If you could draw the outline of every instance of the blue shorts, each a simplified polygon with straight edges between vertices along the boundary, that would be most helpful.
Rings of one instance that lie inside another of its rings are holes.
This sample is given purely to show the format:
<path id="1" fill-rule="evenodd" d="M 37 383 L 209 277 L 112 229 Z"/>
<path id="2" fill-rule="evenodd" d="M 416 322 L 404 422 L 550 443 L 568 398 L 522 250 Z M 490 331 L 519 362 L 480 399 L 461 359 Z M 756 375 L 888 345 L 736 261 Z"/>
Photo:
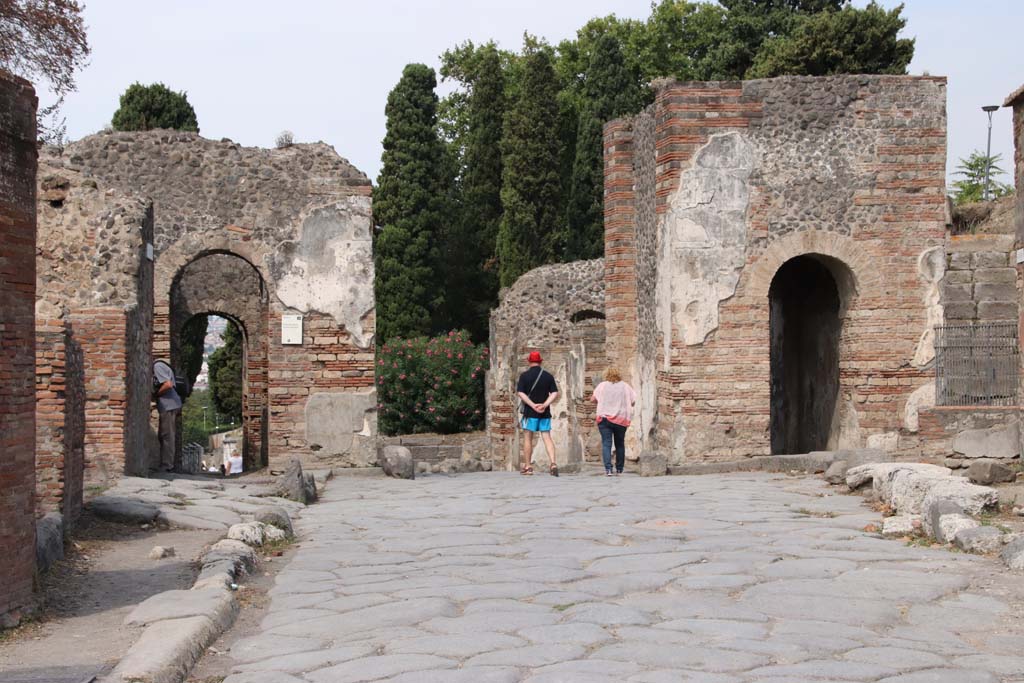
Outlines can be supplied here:
<path id="1" fill-rule="evenodd" d="M 521 420 L 521 428 L 528 431 L 535 432 L 551 432 L 551 418 L 529 418 L 523 417 Z"/>

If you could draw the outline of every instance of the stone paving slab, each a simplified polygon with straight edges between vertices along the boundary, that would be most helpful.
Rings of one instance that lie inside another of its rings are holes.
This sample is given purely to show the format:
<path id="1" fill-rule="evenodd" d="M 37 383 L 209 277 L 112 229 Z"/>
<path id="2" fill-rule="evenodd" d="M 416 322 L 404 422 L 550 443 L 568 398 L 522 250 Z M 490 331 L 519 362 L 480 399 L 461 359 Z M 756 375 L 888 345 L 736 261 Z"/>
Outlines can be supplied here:
<path id="1" fill-rule="evenodd" d="M 233 646 L 234 672 L 223 683 L 374 681 L 538 683 L 599 682 L 799 683 L 803 681 L 884 681 L 891 683 L 1003 683 L 1024 679 L 1024 580 L 993 559 L 904 544 L 862 530 L 878 518 L 857 496 L 835 495 L 821 480 L 763 473 L 652 478 L 591 476 L 523 477 L 503 472 L 407 480 L 335 478 L 319 504 L 306 509 L 296 528 L 302 544 L 276 581 L 261 632 Z"/>

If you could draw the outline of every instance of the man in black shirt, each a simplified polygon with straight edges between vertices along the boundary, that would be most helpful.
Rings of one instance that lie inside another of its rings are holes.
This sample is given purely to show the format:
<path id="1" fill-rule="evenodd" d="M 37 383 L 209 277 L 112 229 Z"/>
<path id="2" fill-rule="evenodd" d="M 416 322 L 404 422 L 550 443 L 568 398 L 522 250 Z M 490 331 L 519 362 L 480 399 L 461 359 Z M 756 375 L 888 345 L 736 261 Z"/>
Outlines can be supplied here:
<path id="1" fill-rule="evenodd" d="M 549 406 L 558 398 L 558 390 L 554 377 L 541 367 L 542 359 L 540 352 L 532 351 L 528 356 L 529 367 L 518 379 L 516 390 L 518 397 L 523 401 L 521 421 L 520 425 L 523 431 L 523 447 L 521 461 L 521 474 L 527 475 L 534 474 L 531 462 L 534 443 L 533 438 L 534 433 L 540 433 L 550 460 L 550 473 L 554 476 L 558 476 L 558 470 L 555 459 L 555 449 L 551 434 L 551 412 Z"/>

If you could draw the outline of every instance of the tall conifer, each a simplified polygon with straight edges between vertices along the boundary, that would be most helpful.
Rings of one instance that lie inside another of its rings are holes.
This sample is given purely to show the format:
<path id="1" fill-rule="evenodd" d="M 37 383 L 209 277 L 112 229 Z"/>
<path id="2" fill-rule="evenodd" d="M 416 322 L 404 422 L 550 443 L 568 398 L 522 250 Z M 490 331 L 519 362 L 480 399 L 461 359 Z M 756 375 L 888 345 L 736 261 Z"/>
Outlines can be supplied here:
<path id="1" fill-rule="evenodd" d="M 430 334 L 432 317 L 443 301 L 443 289 L 438 271 L 439 249 L 445 218 L 444 149 L 437 132 L 436 123 L 437 97 L 435 93 L 436 79 L 434 70 L 422 64 L 406 65 L 399 82 L 389 94 L 385 111 L 387 119 L 382 168 L 374 195 L 374 220 L 382 228 L 375 245 L 377 336 L 379 344 L 394 338 Z"/>
<path id="2" fill-rule="evenodd" d="M 580 113 L 570 193 L 567 204 L 568 235 L 565 260 L 570 261 L 602 257 L 604 252 L 603 196 L 604 185 L 603 162 L 603 125 L 607 121 L 623 115 L 638 112 L 642 105 L 644 94 L 638 74 L 626 66 L 618 39 L 606 32 L 596 42 L 583 84 L 583 100 Z"/>
<path id="3" fill-rule="evenodd" d="M 513 101 L 506 114 L 501 148 L 503 165 L 501 198 L 503 209 L 497 240 L 497 251 L 501 286 L 509 286 L 523 273 L 542 264 L 560 260 L 564 245 L 561 229 L 563 215 L 560 205 L 559 155 L 561 146 L 558 127 L 558 83 L 553 66 L 552 49 L 527 36 Z"/>

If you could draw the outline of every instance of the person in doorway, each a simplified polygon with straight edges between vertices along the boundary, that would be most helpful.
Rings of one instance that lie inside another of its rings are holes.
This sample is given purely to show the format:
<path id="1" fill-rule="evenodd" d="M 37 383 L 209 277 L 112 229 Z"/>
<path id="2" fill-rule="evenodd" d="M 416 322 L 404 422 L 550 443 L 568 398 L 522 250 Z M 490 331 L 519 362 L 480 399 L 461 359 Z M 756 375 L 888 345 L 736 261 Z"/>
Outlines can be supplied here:
<path id="1" fill-rule="evenodd" d="M 155 396 L 159 416 L 160 470 L 167 472 L 173 471 L 176 448 L 175 433 L 177 417 L 182 409 L 182 401 L 175 387 L 176 380 L 173 370 L 169 364 L 164 361 L 156 361 L 153 365 Z"/>
<path id="2" fill-rule="evenodd" d="M 559 473 L 556 462 L 554 445 L 551 435 L 551 416 L 550 405 L 558 398 L 558 389 L 553 375 L 542 368 L 542 357 L 538 351 L 532 351 L 528 357 L 529 368 L 521 374 L 517 382 L 516 393 L 523 403 L 521 421 L 520 425 L 523 432 L 523 445 L 520 474 L 533 475 L 532 458 L 534 443 L 534 434 L 540 434 L 550 460 L 550 474 L 557 477 Z"/>
<path id="3" fill-rule="evenodd" d="M 604 380 L 594 390 L 592 400 L 597 403 L 596 420 L 602 442 L 602 457 L 607 476 L 613 476 L 613 466 L 611 457 L 613 442 L 615 453 L 614 474 L 621 474 L 624 468 L 625 456 L 624 438 L 632 416 L 632 407 L 635 403 L 636 395 L 631 386 L 622 380 L 621 375 L 615 367 L 609 367 L 604 374 Z"/>

